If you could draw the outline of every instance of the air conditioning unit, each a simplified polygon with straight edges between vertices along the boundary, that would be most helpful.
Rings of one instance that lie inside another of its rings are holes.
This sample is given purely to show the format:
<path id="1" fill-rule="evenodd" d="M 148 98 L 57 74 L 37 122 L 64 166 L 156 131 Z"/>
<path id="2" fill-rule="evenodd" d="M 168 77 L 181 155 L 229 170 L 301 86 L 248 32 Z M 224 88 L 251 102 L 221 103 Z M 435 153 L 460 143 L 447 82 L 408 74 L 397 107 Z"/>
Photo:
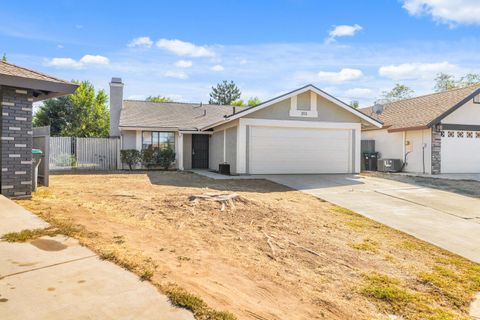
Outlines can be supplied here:
<path id="1" fill-rule="evenodd" d="M 398 159 L 379 159 L 377 165 L 377 170 L 381 172 L 400 172 L 402 169 L 402 164 L 403 166 L 402 160 Z"/>

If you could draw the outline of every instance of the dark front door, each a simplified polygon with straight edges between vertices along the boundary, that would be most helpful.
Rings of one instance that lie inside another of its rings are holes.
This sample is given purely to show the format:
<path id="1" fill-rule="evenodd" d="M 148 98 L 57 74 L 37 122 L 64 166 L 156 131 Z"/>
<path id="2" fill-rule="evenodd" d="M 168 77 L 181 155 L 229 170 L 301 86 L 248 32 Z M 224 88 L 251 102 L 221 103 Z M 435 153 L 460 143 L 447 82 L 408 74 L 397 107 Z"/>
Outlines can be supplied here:
<path id="1" fill-rule="evenodd" d="M 192 169 L 207 169 L 209 166 L 209 135 L 197 135 L 193 134 L 192 137 Z"/>

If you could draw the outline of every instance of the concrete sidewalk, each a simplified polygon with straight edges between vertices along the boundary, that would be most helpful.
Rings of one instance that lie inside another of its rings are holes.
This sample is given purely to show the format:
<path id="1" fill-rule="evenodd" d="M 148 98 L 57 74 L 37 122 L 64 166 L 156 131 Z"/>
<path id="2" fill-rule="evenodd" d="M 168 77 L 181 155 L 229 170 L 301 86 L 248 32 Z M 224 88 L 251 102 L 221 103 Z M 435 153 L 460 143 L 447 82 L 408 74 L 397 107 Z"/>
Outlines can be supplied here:
<path id="1" fill-rule="evenodd" d="M 37 320 L 74 319 L 154 319 L 177 320 L 194 320 L 193 316 L 189 311 L 171 306 L 166 296 L 162 294 L 149 282 L 143 282 L 134 274 L 112 263 L 100 260 L 94 252 L 80 245 L 77 240 L 62 236 L 45 237 L 24 243 L 8 243 L 0 240 L 0 319 L 33 319 Z M 49 225 L 26 210 L 0 195 L 0 234 L 27 229 L 42 228 Z"/>
<path id="2" fill-rule="evenodd" d="M 468 197 L 453 193 L 419 186 L 386 179 L 351 175 L 272 175 L 265 178 L 312 195 L 346 208 L 391 227 L 409 234 L 462 256 L 475 262 L 480 262 L 480 199 Z"/>

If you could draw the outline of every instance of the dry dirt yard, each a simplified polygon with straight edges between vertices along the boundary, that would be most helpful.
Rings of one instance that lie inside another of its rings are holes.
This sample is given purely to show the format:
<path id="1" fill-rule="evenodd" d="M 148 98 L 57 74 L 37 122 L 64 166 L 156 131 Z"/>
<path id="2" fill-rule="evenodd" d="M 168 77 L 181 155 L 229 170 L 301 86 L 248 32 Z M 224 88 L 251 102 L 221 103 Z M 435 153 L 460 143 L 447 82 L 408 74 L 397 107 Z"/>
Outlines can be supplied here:
<path id="1" fill-rule="evenodd" d="M 51 187 L 39 189 L 32 199 L 17 202 L 57 226 L 73 225 L 81 231 L 71 233 L 106 259 L 113 260 L 156 284 L 163 291 L 179 288 L 200 298 L 213 309 L 230 311 L 237 319 L 388 319 L 395 314 L 400 319 L 468 319 L 468 309 L 475 292 L 480 291 L 480 266 L 433 246 L 316 198 L 264 180 L 213 180 L 190 173 L 164 172 L 138 173 L 59 175 L 51 176 Z M 222 212 L 218 203 L 189 201 L 191 195 L 215 191 L 236 192 L 243 198 Z M 206 315 L 198 312 L 197 319 L 232 319 L 224 314 Z M 187 307 L 190 303 L 174 302 Z"/>

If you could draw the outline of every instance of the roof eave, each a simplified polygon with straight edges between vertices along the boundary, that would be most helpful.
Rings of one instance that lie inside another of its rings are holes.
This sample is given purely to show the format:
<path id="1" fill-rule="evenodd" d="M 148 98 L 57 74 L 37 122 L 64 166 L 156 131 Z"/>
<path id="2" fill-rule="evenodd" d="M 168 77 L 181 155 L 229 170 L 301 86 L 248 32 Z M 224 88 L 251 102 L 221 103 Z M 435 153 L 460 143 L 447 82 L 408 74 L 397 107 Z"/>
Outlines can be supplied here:
<path id="1" fill-rule="evenodd" d="M 234 120 L 242 117 L 248 114 L 267 107 L 295 95 L 311 90 L 316 93 L 328 100 L 334 103 L 340 107 L 352 113 L 361 119 L 373 125 L 378 128 L 383 128 L 383 122 L 375 119 L 352 107 L 347 104 L 324 91 L 311 84 L 309 84 L 300 88 L 281 95 L 256 106 L 245 109 L 239 112 L 225 117 L 225 119 L 221 121 L 217 122 L 201 128 L 201 130 L 206 130 L 214 127 Z"/>
<path id="2" fill-rule="evenodd" d="M 418 130 L 428 129 L 430 127 L 427 125 L 421 125 L 417 126 L 408 127 L 394 128 L 386 130 L 390 133 L 399 132 L 405 131 Z"/>
<path id="3" fill-rule="evenodd" d="M 427 124 L 427 127 L 431 128 L 432 127 L 440 123 L 444 118 L 452 113 L 469 101 L 471 99 L 477 95 L 480 94 L 480 88 L 474 91 L 462 100 L 434 119 Z"/>
<path id="4" fill-rule="evenodd" d="M 40 91 L 43 93 L 36 97 L 33 97 L 34 101 L 38 101 L 50 98 L 62 96 L 74 93 L 78 86 L 78 85 L 71 83 L 66 83 L 51 81 L 42 80 L 10 75 L 4 74 L 0 74 L 0 85 L 22 88 Z"/>

